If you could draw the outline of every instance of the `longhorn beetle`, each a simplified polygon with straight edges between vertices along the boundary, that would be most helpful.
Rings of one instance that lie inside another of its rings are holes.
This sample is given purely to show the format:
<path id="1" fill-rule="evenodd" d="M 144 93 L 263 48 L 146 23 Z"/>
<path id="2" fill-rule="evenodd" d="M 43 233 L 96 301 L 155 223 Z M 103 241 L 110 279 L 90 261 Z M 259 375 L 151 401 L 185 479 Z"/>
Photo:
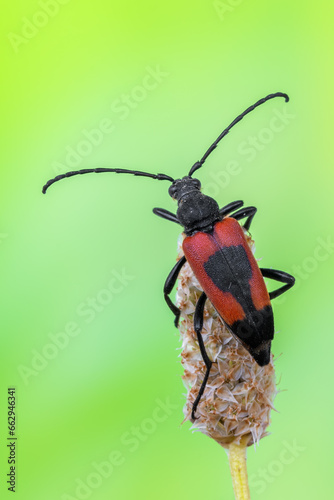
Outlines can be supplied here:
<path id="1" fill-rule="evenodd" d="M 286 93 L 277 92 L 260 99 L 241 114 L 223 131 L 199 161 L 195 162 L 188 175 L 180 179 L 175 179 L 165 174 L 153 174 L 140 171 L 115 168 L 98 168 L 67 172 L 48 181 L 43 188 L 43 194 L 54 183 L 62 179 L 80 174 L 110 172 L 131 174 L 170 182 L 169 195 L 178 202 L 178 207 L 176 215 L 162 208 L 154 208 L 153 212 L 160 217 L 183 226 L 185 235 L 183 242 L 184 255 L 174 266 L 164 284 L 164 299 L 175 316 L 174 325 L 178 326 L 180 310 L 172 301 L 169 296 L 175 284 L 181 268 L 187 261 L 202 287 L 203 291 L 196 305 L 194 315 L 194 326 L 201 354 L 206 367 L 206 372 L 197 397 L 192 407 L 192 419 L 196 420 L 195 413 L 208 379 L 212 363 L 206 351 L 201 333 L 203 325 L 203 316 L 205 303 L 208 298 L 225 324 L 238 341 L 245 347 L 257 363 L 261 366 L 267 365 L 270 361 L 271 342 L 274 336 L 274 325 L 271 301 L 292 287 L 295 281 L 294 277 L 282 271 L 259 267 L 248 245 L 242 228 L 237 221 L 246 219 L 243 228 L 248 231 L 257 209 L 253 206 L 243 208 L 243 201 L 234 201 L 220 208 L 214 199 L 201 193 L 201 182 L 192 176 L 203 164 L 221 140 L 243 117 L 268 100 L 278 97 L 284 97 L 286 102 L 290 99 Z M 285 284 L 279 288 L 268 293 L 263 277 L 269 278 Z"/>

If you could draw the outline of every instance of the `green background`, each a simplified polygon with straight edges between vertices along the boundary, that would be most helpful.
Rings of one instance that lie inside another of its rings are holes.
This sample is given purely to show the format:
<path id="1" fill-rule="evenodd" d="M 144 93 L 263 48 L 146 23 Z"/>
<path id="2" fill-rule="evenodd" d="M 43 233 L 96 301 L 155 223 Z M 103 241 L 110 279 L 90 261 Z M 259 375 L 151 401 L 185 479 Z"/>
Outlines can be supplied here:
<path id="1" fill-rule="evenodd" d="M 226 452 L 204 435 L 189 432 L 190 423 L 181 426 L 185 390 L 181 381 L 180 342 L 161 293 L 164 279 L 175 261 L 178 227 L 151 214 L 154 205 L 176 210 L 167 192 L 168 183 L 128 176 L 94 175 L 69 179 L 53 186 L 45 197 L 40 191 L 45 181 L 64 170 L 102 166 L 139 169 L 182 177 L 236 115 L 260 98 L 274 91 L 288 92 L 291 100 L 287 105 L 282 98 L 268 102 L 241 122 L 224 140 L 199 173 L 205 192 L 214 196 L 221 206 L 238 198 L 258 209 L 252 228 L 261 265 L 295 273 L 299 285 L 274 303 L 277 334 L 273 345 L 280 391 L 276 399 L 269 436 L 247 452 L 252 499 L 329 498 L 332 484 L 333 342 L 332 323 L 333 241 L 332 90 L 333 7 L 330 2 L 245 0 L 164 2 L 46 1 L 20 0 L 2 7 L 1 24 L 3 63 L 0 255 L 1 279 L 0 497 L 7 498 L 7 387 L 17 388 L 17 498 L 27 500 L 114 499 L 233 499 Z M 105 132 L 93 133 L 100 126 Z"/>

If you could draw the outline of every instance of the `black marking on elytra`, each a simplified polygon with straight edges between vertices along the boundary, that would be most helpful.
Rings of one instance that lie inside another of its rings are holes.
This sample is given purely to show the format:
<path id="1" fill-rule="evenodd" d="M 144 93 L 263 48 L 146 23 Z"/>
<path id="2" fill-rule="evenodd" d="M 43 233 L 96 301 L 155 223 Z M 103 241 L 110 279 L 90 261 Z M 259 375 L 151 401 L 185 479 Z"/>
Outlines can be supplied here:
<path id="1" fill-rule="evenodd" d="M 251 297 L 250 280 L 252 276 L 252 269 L 246 251 L 241 244 L 236 246 L 222 247 L 209 257 L 204 266 L 205 271 L 216 286 L 224 293 L 231 293 L 241 306 L 247 315 L 247 311 L 255 309 Z"/>
<path id="2" fill-rule="evenodd" d="M 271 304 L 260 310 L 256 309 L 252 300 L 250 282 L 252 275 L 252 269 L 246 251 L 242 245 L 235 245 L 237 246 L 223 247 L 209 257 L 204 265 L 204 269 L 215 285 L 224 293 L 231 293 L 244 310 L 245 316 L 244 320 L 238 320 L 231 325 L 227 325 L 235 336 L 241 341 L 244 346 L 252 355 L 258 364 L 262 366 L 269 363 L 270 359 L 270 345 L 274 335 L 274 327 L 273 314 Z"/>
<path id="3" fill-rule="evenodd" d="M 271 341 L 274 336 L 274 323 L 271 305 L 269 305 L 259 310 L 253 310 L 250 316 L 248 316 L 243 320 L 239 320 L 233 323 L 230 327 L 232 331 L 242 342 L 244 346 L 251 354 L 260 366 L 270 363 L 270 349 Z"/>
<path id="4" fill-rule="evenodd" d="M 271 341 L 264 341 L 255 349 L 249 349 L 250 354 L 252 355 L 254 359 L 260 366 L 264 366 L 268 364 L 270 361 Z"/>

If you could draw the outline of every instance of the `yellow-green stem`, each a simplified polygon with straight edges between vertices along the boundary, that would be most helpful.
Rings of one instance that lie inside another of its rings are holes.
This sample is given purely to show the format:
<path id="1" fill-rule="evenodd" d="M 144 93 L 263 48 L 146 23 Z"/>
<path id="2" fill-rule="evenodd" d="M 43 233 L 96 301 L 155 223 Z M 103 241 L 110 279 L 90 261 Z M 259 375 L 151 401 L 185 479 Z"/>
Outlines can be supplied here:
<path id="1" fill-rule="evenodd" d="M 231 474 L 233 485 L 235 497 L 236 500 L 250 500 L 250 494 L 249 490 L 248 481 L 246 461 L 246 454 L 247 444 L 249 440 L 249 436 L 244 436 L 241 440 L 240 444 L 231 443 L 228 448 L 228 452 Z"/>

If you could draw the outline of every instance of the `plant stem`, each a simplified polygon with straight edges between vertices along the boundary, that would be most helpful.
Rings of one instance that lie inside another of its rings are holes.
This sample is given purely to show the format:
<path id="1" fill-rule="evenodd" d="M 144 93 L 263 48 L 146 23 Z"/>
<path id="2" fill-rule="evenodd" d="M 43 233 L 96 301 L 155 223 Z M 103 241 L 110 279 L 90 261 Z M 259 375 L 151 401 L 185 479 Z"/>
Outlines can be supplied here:
<path id="1" fill-rule="evenodd" d="M 230 467 L 231 474 L 234 492 L 236 500 L 250 500 L 250 494 L 249 489 L 246 462 L 246 454 L 247 444 L 249 440 L 249 436 L 244 436 L 241 440 L 240 444 L 233 443 L 233 442 L 229 445 L 228 452 Z"/>

